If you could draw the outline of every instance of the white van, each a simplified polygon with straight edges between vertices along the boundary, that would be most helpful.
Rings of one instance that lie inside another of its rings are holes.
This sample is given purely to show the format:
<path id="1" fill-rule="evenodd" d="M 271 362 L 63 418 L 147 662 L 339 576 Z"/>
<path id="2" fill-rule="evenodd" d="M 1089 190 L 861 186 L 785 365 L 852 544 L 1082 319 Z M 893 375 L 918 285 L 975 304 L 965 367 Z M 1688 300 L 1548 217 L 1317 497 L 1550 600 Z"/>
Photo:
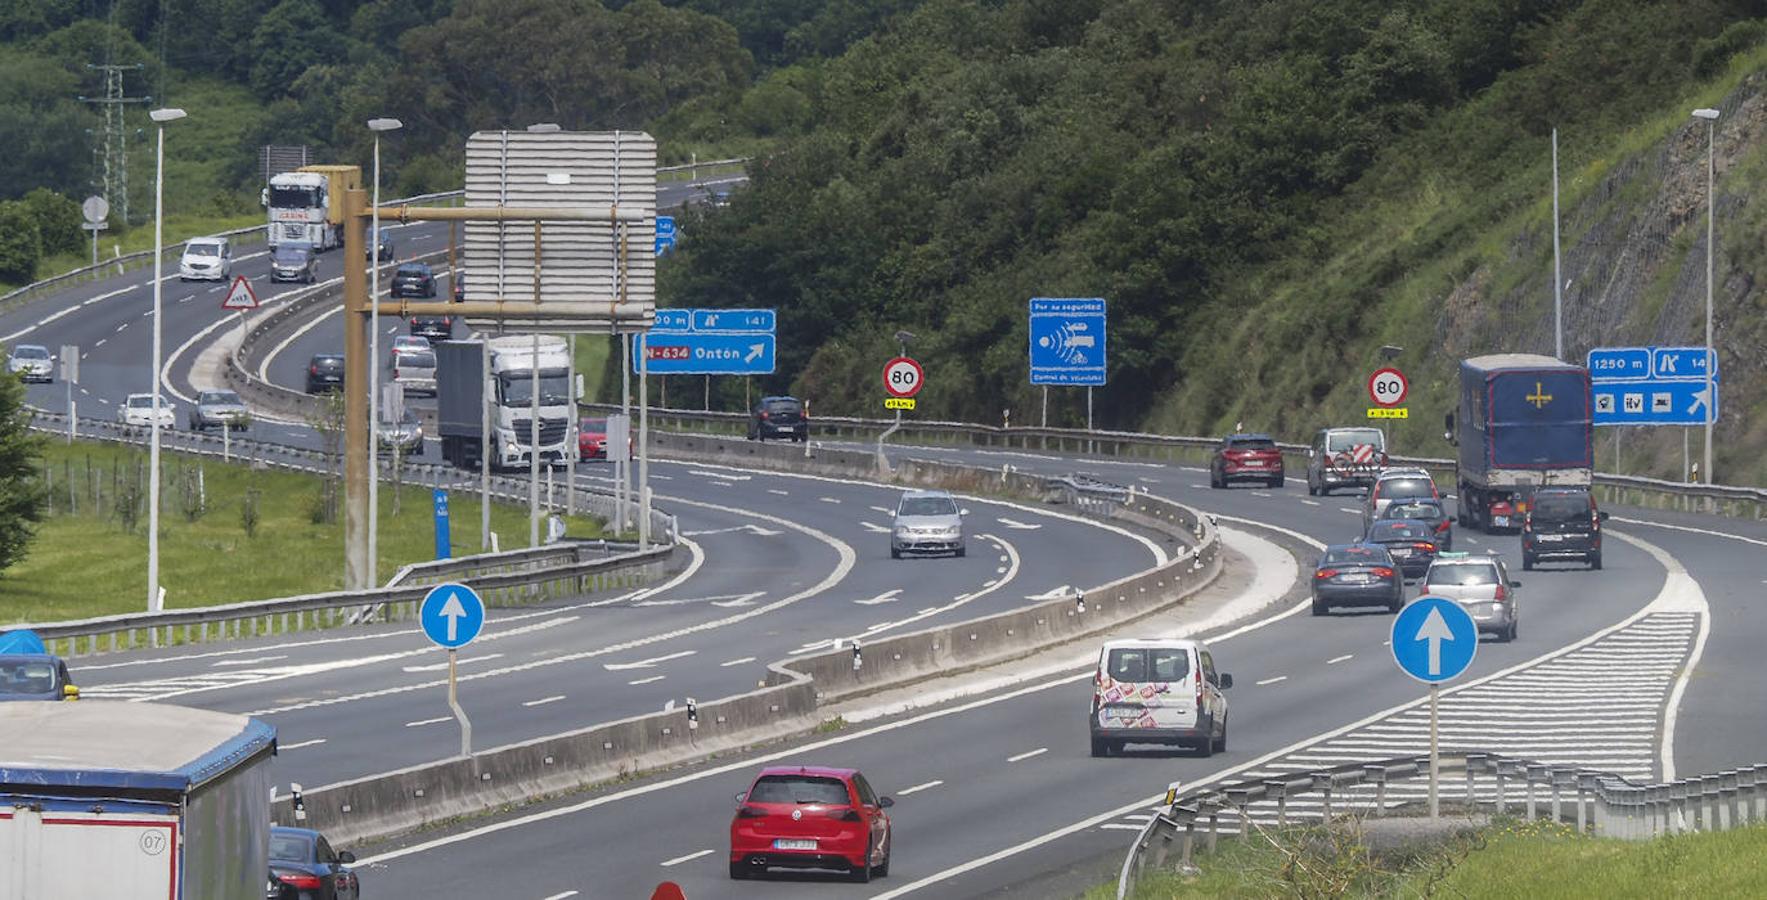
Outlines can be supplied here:
<path id="1" fill-rule="evenodd" d="M 231 265 L 233 260 L 230 241 L 222 237 L 193 238 L 187 242 L 179 264 L 179 276 L 181 281 L 198 280 L 226 281 L 231 275 Z"/>
<path id="2" fill-rule="evenodd" d="M 1202 642 L 1192 640 L 1128 639 L 1105 642 L 1099 654 L 1089 721 L 1092 757 L 1104 757 L 1132 743 L 1190 744 L 1201 758 L 1226 749 L 1228 704 L 1224 691 L 1232 686 L 1232 675 L 1217 672 L 1210 651 Z"/>

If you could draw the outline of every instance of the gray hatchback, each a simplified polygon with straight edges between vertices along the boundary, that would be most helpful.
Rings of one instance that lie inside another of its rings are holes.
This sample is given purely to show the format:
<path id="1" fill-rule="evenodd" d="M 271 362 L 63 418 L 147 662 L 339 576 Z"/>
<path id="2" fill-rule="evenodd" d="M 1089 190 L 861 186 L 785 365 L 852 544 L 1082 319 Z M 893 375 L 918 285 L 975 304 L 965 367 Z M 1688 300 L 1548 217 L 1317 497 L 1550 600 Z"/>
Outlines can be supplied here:
<path id="1" fill-rule="evenodd" d="M 890 550 L 892 558 L 900 558 L 906 553 L 949 553 L 962 558 L 966 552 L 962 520 L 967 511 L 959 508 L 953 497 L 945 491 L 917 490 L 904 493 L 895 512 L 890 533 Z"/>

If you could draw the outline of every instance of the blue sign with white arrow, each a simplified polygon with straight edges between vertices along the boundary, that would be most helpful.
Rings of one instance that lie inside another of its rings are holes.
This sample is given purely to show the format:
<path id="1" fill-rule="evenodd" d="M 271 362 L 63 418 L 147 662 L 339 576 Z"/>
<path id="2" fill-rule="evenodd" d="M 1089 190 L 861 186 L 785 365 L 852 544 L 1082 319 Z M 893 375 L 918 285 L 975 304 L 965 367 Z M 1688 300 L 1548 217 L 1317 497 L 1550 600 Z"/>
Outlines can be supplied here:
<path id="1" fill-rule="evenodd" d="M 1447 598 L 1423 596 L 1407 604 L 1393 620 L 1390 637 L 1391 650 L 1396 663 L 1410 677 L 1429 684 L 1436 684 L 1454 679 L 1464 673 L 1475 658 L 1478 646 L 1477 626 L 1471 616 L 1459 603 Z"/>
<path id="2" fill-rule="evenodd" d="M 420 623 L 427 637 L 434 643 L 446 649 L 456 649 L 468 644 L 477 637 L 483 626 L 485 618 L 485 607 L 481 598 L 469 587 L 456 583 L 445 583 L 436 586 L 429 591 L 420 607 Z"/>
<path id="3" fill-rule="evenodd" d="M 773 374 L 776 364 L 776 312 L 772 309 L 657 309 L 654 327 L 639 336 L 633 359 L 633 373 L 641 373 L 640 361 L 650 374 L 746 375 Z"/>
<path id="4" fill-rule="evenodd" d="M 677 239 L 676 223 L 673 217 L 665 216 L 658 216 L 656 220 L 655 245 L 655 256 L 662 256 L 673 248 Z"/>
<path id="5" fill-rule="evenodd" d="M 1703 347 L 1631 347 L 1591 349 L 1587 358 L 1592 390 L 1592 420 L 1595 425 L 1657 426 L 1662 425 L 1699 425 L 1716 421 L 1721 379 L 1714 355 Z M 1711 383 L 1708 390 L 1708 364 Z"/>
<path id="6" fill-rule="evenodd" d="M 1106 384 L 1106 301 L 1099 298 L 1032 298 L 1029 302 L 1029 359 L 1030 381 L 1032 385 L 1067 385 L 1100 386 Z"/>

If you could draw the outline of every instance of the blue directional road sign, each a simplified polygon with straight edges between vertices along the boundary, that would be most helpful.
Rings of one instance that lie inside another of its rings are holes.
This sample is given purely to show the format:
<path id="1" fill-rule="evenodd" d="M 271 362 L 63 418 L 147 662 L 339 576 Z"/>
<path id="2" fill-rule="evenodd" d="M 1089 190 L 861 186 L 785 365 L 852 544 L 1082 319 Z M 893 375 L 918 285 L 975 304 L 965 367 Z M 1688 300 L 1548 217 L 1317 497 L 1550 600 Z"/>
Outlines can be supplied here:
<path id="1" fill-rule="evenodd" d="M 1475 658 L 1478 646 L 1477 626 L 1470 614 L 1454 600 L 1424 595 L 1407 604 L 1393 620 L 1390 644 L 1394 660 L 1405 673 L 1416 680 L 1431 684 L 1449 681 L 1463 674 Z"/>
<path id="2" fill-rule="evenodd" d="M 776 315 L 773 309 L 657 309 L 655 324 L 648 332 L 640 335 L 633 359 L 633 372 L 639 373 L 641 358 L 650 374 L 749 375 L 774 373 L 776 364 Z"/>
<path id="3" fill-rule="evenodd" d="M 1030 382 L 1035 385 L 1068 385 L 1097 386 L 1106 384 L 1106 301 L 1098 298 L 1032 298 L 1029 302 L 1029 358 Z"/>
<path id="4" fill-rule="evenodd" d="M 1704 347 L 1628 347 L 1591 349 L 1587 363 L 1592 381 L 1593 423 L 1597 425 L 1657 426 L 1662 425 L 1699 425 L 1716 420 L 1721 378 L 1713 358 Z M 1707 364 L 1712 362 L 1710 391 L 1707 382 Z"/>
<path id="5" fill-rule="evenodd" d="M 425 634 L 433 643 L 448 649 L 456 649 L 466 645 L 476 638 L 484 625 L 485 607 L 481 598 L 469 587 L 456 583 L 443 583 L 429 590 L 420 608 L 420 621 Z"/>
<path id="6" fill-rule="evenodd" d="M 660 257 L 672 249 L 676 242 L 677 236 L 675 221 L 673 217 L 665 216 L 658 216 L 656 222 L 655 255 Z"/>
<path id="7" fill-rule="evenodd" d="M 436 488 L 433 492 L 435 550 L 437 560 L 451 557 L 451 539 L 448 495 L 446 489 Z"/>

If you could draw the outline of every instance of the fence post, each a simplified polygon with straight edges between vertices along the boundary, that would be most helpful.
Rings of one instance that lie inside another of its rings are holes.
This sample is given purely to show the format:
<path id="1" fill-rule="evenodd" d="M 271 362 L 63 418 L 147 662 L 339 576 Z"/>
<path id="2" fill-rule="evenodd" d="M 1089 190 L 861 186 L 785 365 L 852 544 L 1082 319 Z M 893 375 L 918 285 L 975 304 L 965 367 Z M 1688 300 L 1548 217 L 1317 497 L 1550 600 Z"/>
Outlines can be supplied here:
<path id="1" fill-rule="evenodd" d="M 1531 821 L 1537 819 L 1537 802 L 1534 788 L 1537 781 L 1544 776 L 1547 767 L 1540 764 L 1524 764 L 1525 780 L 1527 792 L 1526 813 L 1526 818 Z"/>
<path id="2" fill-rule="evenodd" d="M 1594 773 L 1584 772 L 1577 775 L 1577 830 L 1579 835 L 1588 834 L 1588 807 L 1590 796 L 1596 788 L 1598 776 Z"/>
<path id="3" fill-rule="evenodd" d="M 1374 815 L 1378 817 L 1384 816 L 1386 801 L 1387 771 L 1384 765 L 1363 765 L 1364 781 L 1372 781 L 1376 786 L 1376 793 Z"/>
<path id="4" fill-rule="evenodd" d="M 1286 814 L 1286 792 L 1287 782 L 1282 780 L 1266 780 L 1264 783 L 1266 787 L 1266 794 L 1274 793 L 1277 804 L 1278 827 L 1287 827 Z"/>

